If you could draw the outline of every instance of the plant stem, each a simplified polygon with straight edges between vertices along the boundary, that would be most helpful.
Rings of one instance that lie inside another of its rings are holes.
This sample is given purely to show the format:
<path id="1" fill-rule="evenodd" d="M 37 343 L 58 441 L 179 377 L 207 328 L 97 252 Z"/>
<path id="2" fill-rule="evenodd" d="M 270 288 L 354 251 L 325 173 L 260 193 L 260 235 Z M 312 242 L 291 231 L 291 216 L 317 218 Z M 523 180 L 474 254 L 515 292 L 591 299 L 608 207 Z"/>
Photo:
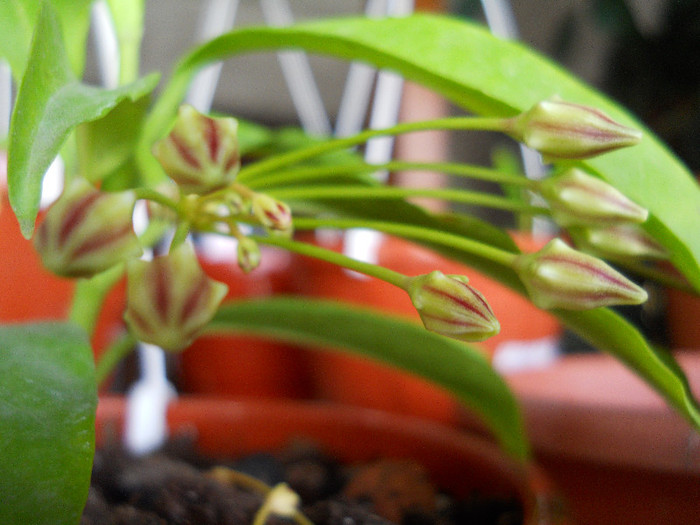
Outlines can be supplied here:
<path id="1" fill-rule="evenodd" d="M 131 335 L 127 333 L 114 342 L 100 357 L 96 365 L 96 380 L 98 385 L 106 379 L 120 361 L 133 350 L 136 341 Z"/>
<path id="2" fill-rule="evenodd" d="M 505 131 L 509 119 L 485 117 L 448 117 L 432 120 L 401 123 L 391 127 L 380 129 L 368 129 L 349 137 L 332 139 L 304 148 L 273 156 L 243 168 L 238 175 L 238 181 L 243 182 L 255 176 L 273 171 L 330 152 L 349 148 L 363 143 L 372 138 L 380 136 L 391 136 L 419 131 L 434 130 L 466 130 Z"/>
<path id="3" fill-rule="evenodd" d="M 133 189 L 137 199 L 148 200 L 162 205 L 171 209 L 179 214 L 180 212 L 180 207 L 177 202 L 157 191 L 151 189 L 149 188 L 142 187 Z"/>
<path id="4" fill-rule="evenodd" d="M 458 189 L 409 188 L 380 186 L 376 187 L 307 186 L 303 187 L 268 190 L 268 194 L 283 201 L 298 199 L 322 199 L 326 198 L 337 199 L 385 199 L 415 197 L 425 197 L 486 207 L 533 215 L 550 213 L 547 208 L 535 206 L 525 203 L 514 201 L 503 197 Z"/>
<path id="5" fill-rule="evenodd" d="M 369 228 L 389 234 L 435 243 L 461 250 L 493 261 L 504 266 L 511 267 L 517 255 L 513 253 L 458 235 L 412 225 L 379 221 L 370 221 L 363 219 L 332 219 L 298 218 L 293 221 L 296 229 L 337 228 L 341 229 L 360 228 Z"/>
<path id="6" fill-rule="evenodd" d="M 381 280 L 405 290 L 406 276 L 400 273 L 381 266 L 354 259 L 337 252 L 314 245 L 295 241 L 278 236 L 263 236 L 251 235 L 249 238 L 261 244 L 265 244 L 282 248 L 292 252 L 322 260 Z"/>
<path id="7" fill-rule="evenodd" d="M 443 162 L 428 163 L 418 162 L 393 161 L 380 164 L 355 163 L 339 165 L 321 166 L 304 166 L 260 176 L 251 181 L 248 186 L 255 189 L 267 188 L 279 184 L 285 184 L 345 174 L 353 174 L 383 170 L 397 172 L 409 170 L 435 171 L 455 176 L 523 187 L 534 190 L 537 186 L 537 182 L 526 177 L 484 167 L 466 164 Z"/>
<path id="8" fill-rule="evenodd" d="M 116 282 L 121 278 L 124 273 L 125 266 L 122 264 L 115 266 L 88 279 L 82 279 L 77 282 L 71 305 L 71 309 L 69 315 L 69 319 L 82 327 L 89 336 L 93 335 L 97 321 L 101 306 L 107 294 Z"/>

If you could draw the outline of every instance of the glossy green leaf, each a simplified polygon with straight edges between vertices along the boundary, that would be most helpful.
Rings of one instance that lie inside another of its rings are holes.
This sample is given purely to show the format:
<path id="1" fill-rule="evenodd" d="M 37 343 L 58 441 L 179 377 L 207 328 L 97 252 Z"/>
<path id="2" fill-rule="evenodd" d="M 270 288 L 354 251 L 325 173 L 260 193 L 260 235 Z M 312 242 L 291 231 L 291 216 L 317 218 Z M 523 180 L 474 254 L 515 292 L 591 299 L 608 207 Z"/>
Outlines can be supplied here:
<path id="1" fill-rule="evenodd" d="M 152 75 L 128 85 L 112 90 L 106 90 L 83 84 L 76 80 L 69 67 L 56 14 L 47 3 L 43 10 L 38 23 L 30 60 L 19 91 L 12 116 L 8 157 L 8 185 L 10 201 L 25 236 L 31 235 L 38 210 L 43 176 L 69 134 L 78 124 L 98 119 L 104 116 L 124 99 L 139 99 L 152 90 L 157 83 L 158 75 Z"/>
<path id="2" fill-rule="evenodd" d="M 5 58 L 9 64 L 15 79 L 18 83 L 24 73 L 29 57 L 32 38 L 42 4 L 45 0 L 1 0 L 0 9 L 0 58 Z M 66 44 L 67 54 L 74 74 L 81 74 L 85 61 L 85 47 L 90 21 L 90 8 L 93 0 L 50 0 L 52 5 L 58 14 Z"/>
<path id="3" fill-rule="evenodd" d="M 501 377 L 495 372 L 481 353 L 467 345 L 429 332 L 420 326 L 376 311 L 341 305 L 335 302 L 294 298 L 275 298 L 266 300 L 254 300 L 228 303 L 222 307 L 210 326 L 210 330 L 217 332 L 230 330 L 249 332 L 324 349 L 342 349 L 357 353 L 421 375 L 448 390 L 483 417 L 506 451 L 523 460 L 529 455 L 521 417 L 515 399 Z"/>
<path id="4" fill-rule="evenodd" d="M 85 333 L 75 325 L 58 323 L 0 326 L 0 449 L 2 456 L 0 463 L 0 523 L 11 525 L 74 525 L 78 522 L 88 494 L 94 448 L 94 429 L 97 398 L 92 351 Z"/>
<path id="5" fill-rule="evenodd" d="M 142 138 L 141 151 L 145 151 L 167 124 L 182 99 L 192 76 L 205 64 L 245 52 L 293 47 L 350 60 L 360 60 L 391 69 L 442 94 L 461 107 L 480 113 L 494 115 L 513 115 L 554 94 L 570 101 L 599 107 L 620 122 L 643 129 L 642 125 L 619 106 L 581 82 L 547 59 L 517 43 L 495 38 L 483 28 L 464 21 L 431 15 L 418 14 L 410 17 L 377 19 L 349 18 L 323 21 L 283 28 L 251 28 L 228 33 L 198 48 L 182 62 L 155 110 Z M 648 228 L 669 251 L 675 264 L 696 289 L 700 290 L 700 237 L 695 232 L 700 216 L 700 189 L 689 172 L 650 131 L 644 130 L 645 136 L 640 145 L 610 153 L 582 163 L 585 168 L 597 173 L 652 213 Z"/>

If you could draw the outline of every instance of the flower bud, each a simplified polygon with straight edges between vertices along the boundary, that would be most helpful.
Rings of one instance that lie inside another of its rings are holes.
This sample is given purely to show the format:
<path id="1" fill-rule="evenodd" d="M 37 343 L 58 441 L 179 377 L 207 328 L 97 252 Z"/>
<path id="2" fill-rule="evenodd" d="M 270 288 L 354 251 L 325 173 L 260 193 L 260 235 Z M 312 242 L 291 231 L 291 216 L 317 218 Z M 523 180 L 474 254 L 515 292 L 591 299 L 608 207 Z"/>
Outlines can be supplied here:
<path id="1" fill-rule="evenodd" d="M 261 261 L 261 253 L 258 244 L 253 240 L 247 237 L 238 238 L 237 251 L 237 258 L 239 266 L 243 272 L 248 273 L 257 268 Z"/>
<path id="2" fill-rule="evenodd" d="M 633 202 L 611 185 L 596 177 L 589 175 L 577 168 L 573 168 L 560 175 L 545 179 L 539 185 L 540 194 L 550 205 L 553 219 L 561 226 L 583 226 L 627 222 L 644 222 L 648 216 L 647 210 Z"/>
<path id="3" fill-rule="evenodd" d="M 270 232 L 286 235 L 291 235 L 293 227 L 292 222 L 292 216 L 290 208 L 284 203 L 265 194 L 257 193 L 252 197 L 252 214 L 259 220 L 261 225 Z"/>
<path id="4" fill-rule="evenodd" d="M 191 106 L 183 105 L 168 136 L 154 144 L 153 152 L 165 171 L 180 187 L 183 192 L 202 194 L 222 187 L 233 181 L 240 167 L 240 158 L 237 133 L 238 123 L 235 118 L 214 118 L 203 115 Z"/>
<path id="5" fill-rule="evenodd" d="M 517 140 L 538 151 L 548 158 L 583 159 L 637 143 L 641 140 L 641 133 L 616 122 L 602 112 L 592 108 L 555 99 L 551 99 L 537 104 L 530 109 L 511 120 L 512 128 L 507 132 Z"/>
<path id="6" fill-rule="evenodd" d="M 647 300 L 647 293 L 624 276 L 599 259 L 571 248 L 559 239 L 554 239 L 538 252 L 520 255 L 516 260 L 514 268 L 524 284 L 534 304 L 543 309 L 559 308 L 571 310 L 585 310 L 610 305 L 639 304 Z"/>
<path id="7" fill-rule="evenodd" d="M 430 273 L 410 278 L 407 291 L 427 330 L 463 341 L 481 341 L 497 334 L 500 330 L 500 325 L 484 297 L 476 290 L 467 284 L 468 280 L 465 276 L 445 275 L 438 270 Z"/>
<path id="8" fill-rule="evenodd" d="M 45 266 L 55 274 L 67 277 L 88 277 L 108 269 L 116 264 L 141 255 L 142 249 L 132 226 L 132 216 L 136 198 L 132 191 L 114 192 L 101 192 L 83 179 L 76 179 L 65 188 L 62 194 L 47 211 L 45 219 L 38 228 L 34 240 L 34 244 Z"/>
<path id="9" fill-rule="evenodd" d="M 130 261 L 127 268 L 127 307 L 124 317 L 128 327 L 137 339 L 172 351 L 179 350 L 189 345 L 215 314 L 228 289 L 226 285 L 209 278 L 202 270 L 193 249 L 189 244 L 184 243 L 167 255 L 154 258 L 150 261 L 138 260 Z"/>
<path id="10" fill-rule="evenodd" d="M 616 224 L 608 227 L 596 228 L 575 228 L 568 231 L 578 247 L 588 252 L 598 256 L 615 260 L 621 260 L 633 258 L 665 260 L 669 258 L 669 252 L 637 224 Z"/>

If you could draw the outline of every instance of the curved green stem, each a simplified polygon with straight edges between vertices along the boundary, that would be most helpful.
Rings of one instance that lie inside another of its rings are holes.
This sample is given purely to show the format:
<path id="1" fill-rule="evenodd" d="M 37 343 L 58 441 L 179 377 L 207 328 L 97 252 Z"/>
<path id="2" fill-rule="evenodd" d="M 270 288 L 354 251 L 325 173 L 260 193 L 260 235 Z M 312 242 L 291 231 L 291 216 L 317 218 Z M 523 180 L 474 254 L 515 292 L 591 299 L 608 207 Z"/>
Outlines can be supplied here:
<path id="1" fill-rule="evenodd" d="M 127 333 L 114 342 L 100 357 L 96 365 L 96 380 L 98 385 L 104 381 L 114 369 L 118 363 L 132 351 L 137 341 L 131 335 Z"/>
<path id="2" fill-rule="evenodd" d="M 410 188 L 394 187 L 355 187 L 323 186 L 308 186 L 296 188 L 285 188 L 269 190 L 268 194 L 278 199 L 285 201 L 297 199 L 385 199 L 415 197 L 425 197 L 510 211 L 514 212 L 534 215 L 541 214 L 545 215 L 550 212 L 547 208 L 532 205 L 497 196 L 457 189 Z"/>
<path id="3" fill-rule="evenodd" d="M 426 163 L 422 162 L 393 161 L 377 165 L 359 162 L 341 165 L 321 166 L 306 166 L 287 169 L 283 171 L 262 175 L 249 182 L 248 187 L 256 189 L 266 188 L 280 184 L 288 184 L 344 174 L 352 174 L 382 170 L 397 172 L 409 170 L 424 171 L 435 171 L 461 177 L 517 186 L 535 190 L 537 182 L 526 177 L 484 167 L 466 164 L 443 162 Z"/>
<path id="4" fill-rule="evenodd" d="M 401 123 L 391 127 L 380 129 L 368 129 L 349 137 L 332 139 L 307 147 L 274 156 L 242 168 L 238 175 L 238 181 L 243 182 L 261 174 L 270 172 L 333 151 L 345 149 L 362 144 L 374 137 L 399 135 L 417 131 L 436 130 L 465 130 L 506 131 L 508 119 L 484 117 L 448 117 L 434 120 Z"/>
<path id="5" fill-rule="evenodd" d="M 389 234 L 439 244 L 458 249 L 486 258 L 504 266 L 511 267 L 517 255 L 513 253 L 470 239 L 457 235 L 422 227 L 398 223 L 360 219 L 332 219 L 298 218 L 294 220 L 295 229 L 305 230 L 307 229 L 328 228 L 348 229 L 355 228 L 369 228 Z"/>
<path id="6" fill-rule="evenodd" d="M 292 252 L 322 260 L 381 280 L 405 290 L 406 280 L 406 276 L 400 273 L 381 266 L 354 259 L 337 252 L 314 245 L 295 241 L 286 238 L 275 236 L 263 236 L 251 235 L 250 238 L 259 243 L 279 247 Z"/>
<path id="7" fill-rule="evenodd" d="M 141 187 L 133 190 L 138 200 L 148 200 L 162 205 L 178 213 L 180 212 L 180 207 L 177 202 L 157 191 L 156 191 L 149 188 Z"/>

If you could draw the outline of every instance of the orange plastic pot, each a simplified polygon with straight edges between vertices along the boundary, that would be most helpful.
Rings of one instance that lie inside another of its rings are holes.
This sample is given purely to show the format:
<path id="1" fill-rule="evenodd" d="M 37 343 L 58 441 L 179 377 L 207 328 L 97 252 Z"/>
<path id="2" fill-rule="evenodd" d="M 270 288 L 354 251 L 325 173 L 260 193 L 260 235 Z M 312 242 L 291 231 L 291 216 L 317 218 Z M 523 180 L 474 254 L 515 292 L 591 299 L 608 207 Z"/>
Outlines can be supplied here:
<path id="1" fill-rule="evenodd" d="M 331 352 L 315 352 L 308 357 L 316 397 L 351 404 L 424 417 L 447 423 L 459 424 L 464 415 L 459 403 L 448 393 L 416 377 L 364 358 Z M 462 274 L 468 276 L 471 284 L 486 296 L 501 324 L 501 333 L 482 344 L 485 354 L 492 355 L 502 343 L 513 341 L 531 341 L 547 337 L 556 337 L 560 329 L 559 323 L 551 315 L 536 308 L 525 299 L 499 283 L 469 268 L 441 256 L 423 247 L 395 237 L 384 236 L 378 252 L 379 264 L 407 275 L 420 275 L 438 269 L 447 274 Z M 309 258 L 299 257 L 294 275 L 297 293 L 363 305 L 407 318 L 420 324 L 420 319 L 407 294 L 402 290 L 376 279 L 359 278 L 336 266 Z M 516 237 L 523 250 L 535 250 L 544 243 L 527 236 Z M 329 249 L 341 250 L 340 239 L 326 244 L 315 240 Z"/>
<path id="2" fill-rule="evenodd" d="M 311 441 L 343 463 L 351 464 L 385 458 L 407 458 L 415 460 L 426 468 L 437 485 L 458 497 L 468 497 L 476 491 L 485 495 L 515 497 L 521 502 L 528 525 L 564 523 L 560 513 L 561 507 L 546 477 L 537 467 L 517 464 L 505 457 L 493 444 L 450 428 L 416 419 L 361 408 L 288 400 L 230 400 L 206 398 L 180 398 L 169 406 L 168 419 L 171 435 L 195 433 L 199 450 L 215 457 L 233 457 L 261 451 L 273 452 L 281 449 L 299 437 Z M 97 412 L 97 434 L 98 442 L 122 429 L 124 406 L 122 398 L 107 398 L 100 399 Z"/>
<path id="3" fill-rule="evenodd" d="M 258 337 L 245 335 L 217 335 L 201 336 L 181 354 L 177 388 L 186 393 L 208 394 L 232 397 L 246 397 L 273 398 L 277 397 L 302 398 L 309 394 L 303 360 L 299 355 L 301 351 L 291 346 Z M 242 272 L 233 257 L 229 259 L 213 259 L 205 255 L 200 257 L 200 263 L 209 277 L 229 285 L 229 291 L 225 300 L 267 296 L 285 291 L 289 284 L 289 257 L 287 253 L 274 250 L 263 253 L 261 265 L 248 275 Z"/>

